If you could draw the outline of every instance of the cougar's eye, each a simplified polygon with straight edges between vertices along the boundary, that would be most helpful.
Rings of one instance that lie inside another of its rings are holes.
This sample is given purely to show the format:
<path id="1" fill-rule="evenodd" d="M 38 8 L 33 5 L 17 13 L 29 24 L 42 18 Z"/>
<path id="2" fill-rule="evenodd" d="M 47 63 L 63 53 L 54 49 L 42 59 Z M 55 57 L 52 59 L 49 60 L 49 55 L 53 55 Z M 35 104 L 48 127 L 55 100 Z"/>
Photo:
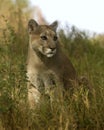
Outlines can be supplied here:
<path id="1" fill-rule="evenodd" d="M 41 36 L 42 41 L 43 40 L 47 40 L 47 37 L 45 36 Z"/>
<path id="2" fill-rule="evenodd" d="M 59 38 L 56 36 L 54 36 L 53 39 L 55 41 Z"/>

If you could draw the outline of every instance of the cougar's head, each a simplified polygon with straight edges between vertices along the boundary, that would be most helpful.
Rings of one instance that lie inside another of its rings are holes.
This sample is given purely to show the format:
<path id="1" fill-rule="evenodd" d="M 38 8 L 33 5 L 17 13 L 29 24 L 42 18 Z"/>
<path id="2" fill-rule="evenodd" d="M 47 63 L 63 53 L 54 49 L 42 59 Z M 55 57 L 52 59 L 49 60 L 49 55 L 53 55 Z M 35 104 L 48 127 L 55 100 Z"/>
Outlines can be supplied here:
<path id="1" fill-rule="evenodd" d="M 33 50 L 38 52 L 47 57 L 53 57 L 57 52 L 57 48 L 58 40 L 57 36 L 56 31 L 58 25 L 57 21 L 56 21 L 49 25 L 39 25 L 35 20 L 31 19 L 31 21 L 30 19 L 28 23 L 29 39 L 30 37 L 29 41 L 30 39 L 29 43 L 30 41 L 30 46 Z"/>

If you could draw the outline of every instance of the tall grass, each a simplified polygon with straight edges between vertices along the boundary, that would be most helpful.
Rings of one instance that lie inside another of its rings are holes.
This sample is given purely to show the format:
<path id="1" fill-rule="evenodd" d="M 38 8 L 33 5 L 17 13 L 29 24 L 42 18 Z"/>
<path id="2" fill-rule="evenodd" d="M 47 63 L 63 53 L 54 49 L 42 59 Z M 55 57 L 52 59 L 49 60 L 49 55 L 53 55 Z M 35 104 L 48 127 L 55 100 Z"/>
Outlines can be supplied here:
<path id="1" fill-rule="evenodd" d="M 66 36 L 63 30 L 59 31 L 59 36 L 63 46 L 63 50 L 66 54 L 71 60 L 74 65 L 79 76 L 84 75 L 87 77 L 90 83 L 90 89 L 87 88 L 86 85 L 80 85 L 71 92 L 67 91 L 64 97 L 60 97 L 60 93 L 56 91 L 55 95 L 57 94 L 54 101 L 50 103 L 49 97 L 42 95 L 40 103 L 35 109 L 31 110 L 28 106 L 27 97 L 26 74 L 26 69 L 27 45 L 28 39 L 27 33 L 21 37 L 17 34 L 12 26 L 6 21 L 6 30 L 2 30 L 2 38 L 0 35 L 0 130 L 99 130 L 104 129 L 104 70 L 104 48 L 102 48 L 95 42 L 97 41 L 92 41 L 90 37 L 84 32 L 82 32 L 74 28 L 70 29 Z"/>

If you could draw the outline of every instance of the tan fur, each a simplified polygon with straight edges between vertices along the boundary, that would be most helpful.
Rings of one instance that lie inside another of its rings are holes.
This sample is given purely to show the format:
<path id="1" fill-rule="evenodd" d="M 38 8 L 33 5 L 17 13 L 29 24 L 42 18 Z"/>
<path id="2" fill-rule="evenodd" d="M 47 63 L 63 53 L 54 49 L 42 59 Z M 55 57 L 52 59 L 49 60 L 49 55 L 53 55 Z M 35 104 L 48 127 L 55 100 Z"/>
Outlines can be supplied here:
<path id="1" fill-rule="evenodd" d="M 27 74 L 29 82 L 28 88 L 29 96 L 29 101 L 36 102 L 39 98 L 41 93 L 48 93 L 49 95 L 50 90 L 57 86 L 62 87 L 66 89 L 72 87 L 72 83 L 75 79 L 76 81 L 76 72 L 71 62 L 70 61 L 62 51 L 61 48 L 59 41 L 57 38 L 57 34 L 56 32 L 57 26 L 57 22 L 55 22 L 50 25 L 38 25 L 36 21 L 32 19 L 33 20 L 30 20 L 28 24 L 29 32 L 29 46 L 28 53 L 27 70 Z"/>

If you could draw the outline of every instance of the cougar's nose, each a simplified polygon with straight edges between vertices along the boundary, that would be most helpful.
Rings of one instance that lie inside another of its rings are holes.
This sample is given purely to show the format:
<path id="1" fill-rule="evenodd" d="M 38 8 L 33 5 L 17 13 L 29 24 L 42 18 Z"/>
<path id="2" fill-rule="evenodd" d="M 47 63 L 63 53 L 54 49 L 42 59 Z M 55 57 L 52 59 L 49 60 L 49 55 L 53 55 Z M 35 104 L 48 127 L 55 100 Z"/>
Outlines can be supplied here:
<path id="1" fill-rule="evenodd" d="M 53 51 L 57 48 L 56 47 L 55 43 L 52 43 L 49 45 L 51 50 Z"/>
<path id="2" fill-rule="evenodd" d="M 54 47 L 50 47 L 50 48 L 53 52 L 56 48 Z"/>

